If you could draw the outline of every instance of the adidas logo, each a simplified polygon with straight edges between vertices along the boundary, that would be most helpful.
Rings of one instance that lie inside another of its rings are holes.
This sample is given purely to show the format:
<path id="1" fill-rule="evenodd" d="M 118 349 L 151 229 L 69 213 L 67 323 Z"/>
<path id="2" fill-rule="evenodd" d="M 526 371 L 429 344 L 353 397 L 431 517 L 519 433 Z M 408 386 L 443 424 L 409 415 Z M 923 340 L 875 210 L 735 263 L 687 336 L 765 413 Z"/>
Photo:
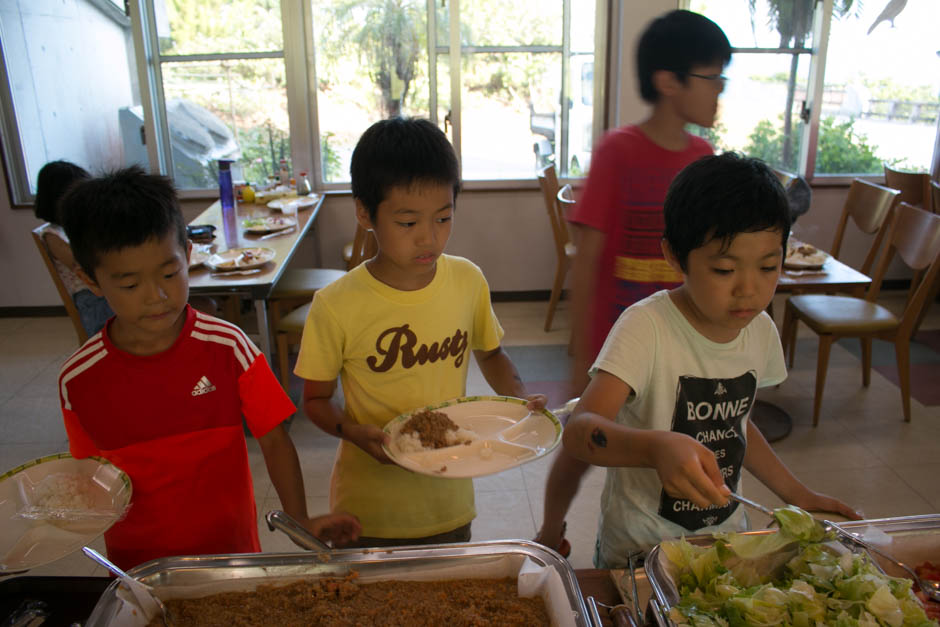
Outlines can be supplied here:
<path id="1" fill-rule="evenodd" d="M 206 376 L 202 376 L 201 378 L 194 387 L 191 393 L 194 397 L 209 393 L 216 390 L 216 386 L 213 385 Z"/>
<path id="2" fill-rule="evenodd" d="M 721 382 L 719 382 L 714 393 L 716 397 L 717 396 L 721 396 L 727 394 L 727 390 L 723 385 Z"/>

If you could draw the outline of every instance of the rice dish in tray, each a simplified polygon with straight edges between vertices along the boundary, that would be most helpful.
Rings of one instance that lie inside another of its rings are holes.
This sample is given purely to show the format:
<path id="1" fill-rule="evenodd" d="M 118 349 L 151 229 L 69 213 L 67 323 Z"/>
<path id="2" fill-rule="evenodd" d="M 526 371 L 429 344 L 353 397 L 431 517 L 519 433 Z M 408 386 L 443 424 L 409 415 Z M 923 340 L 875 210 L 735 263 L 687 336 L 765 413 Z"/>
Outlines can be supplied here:
<path id="1" fill-rule="evenodd" d="M 395 439 L 397 447 L 404 453 L 413 453 L 460 445 L 468 445 L 479 439 L 477 433 L 461 428 L 448 417 L 445 413 L 431 410 L 424 410 L 414 414 L 402 424 Z"/>
<path id="2" fill-rule="evenodd" d="M 60 472 L 51 474 L 43 479 L 33 488 L 30 503 L 33 507 L 46 510 L 88 510 L 94 508 L 96 499 L 95 495 L 99 490 L 93 480 L 89 477 L 81 474 Z"/>

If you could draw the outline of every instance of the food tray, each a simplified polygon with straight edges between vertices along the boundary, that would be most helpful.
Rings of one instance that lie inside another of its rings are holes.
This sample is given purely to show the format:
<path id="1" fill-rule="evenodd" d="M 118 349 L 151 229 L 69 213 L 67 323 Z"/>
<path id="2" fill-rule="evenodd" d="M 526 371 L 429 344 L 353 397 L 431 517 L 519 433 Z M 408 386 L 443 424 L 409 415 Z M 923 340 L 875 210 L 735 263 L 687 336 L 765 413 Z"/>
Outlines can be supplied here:
<path id="1" fill-rule="evenodd" d="M 359 581 L 398 580 L 434 580 L 517 576 L 524 564 L 534 564 L 544 575 L 541 595 L 555 625 L 591 626 L 576 577 L 568 562 L 555 553 L 533 542 L 518 540 L 375 549 L 335 550 L 325 562 L 317 553 L 271 553 L 162 558 L 141 564 L 127 573 L 150 586 L 162 597 L 199 596 L 233 590 L 251 590 L 259 584 L 284 583 L 307 577 L 343 577 L 353 570 L 359 572 Z M 101 627 L 126 624 L 127 611 L 117 594 L 117 580 L 106 589 L 86 623 L 86 627 Z"/>
<path id="2" fill-rule="evenodd" d="M 840 527 L 853 534 L 862 534 L 867 539 L 913 568 L 924 561 L 940 563 L 940 513 L 845 522 L 839 523 Z M 667 617 L 669 609 L 679 601 L 679 592 L 668 571 L 668 559 L 658 544 L 649 554 L 645 566 L 652 590 L 649 613 L 660 627 L 670 627 L 676 624 Z M 877 555 L 870 555 L 873 560 L 888 576 L 909 577 L 907 573 L 891 562 Z M 711 535 L 700 535 L 685 538 L 691 543 L 708 547 L 713 541 Z M 876 538 L 870 539 L 870 533 L 883 539 L 882 533 L 890 537 L 890 543 L 884 545 Z M 760 534 L 777 533 L 773 528 L 758 531 L 744 532 L 748 534 Z"/>

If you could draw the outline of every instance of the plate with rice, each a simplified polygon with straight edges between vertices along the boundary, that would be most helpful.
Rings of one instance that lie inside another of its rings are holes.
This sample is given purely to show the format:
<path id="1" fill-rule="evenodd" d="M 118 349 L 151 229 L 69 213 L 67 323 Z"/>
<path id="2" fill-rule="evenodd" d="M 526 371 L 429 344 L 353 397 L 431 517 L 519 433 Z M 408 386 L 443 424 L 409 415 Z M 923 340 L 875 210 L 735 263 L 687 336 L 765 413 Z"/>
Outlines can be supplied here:
<path id="1" fill-rule="evenodd" d="M 67 453 L 58 453 L 30 461 L 0 475 L 0 575 L 32 569 L 55 561 L 94 541 L 125 514 L 130 503 L 132 491 L 131 481 L 125 473 L 105 459 L 94 457 L 76 459 Z"/>
<path id="2" fill-rule="evenodd" d="M 555 448 L 561 440 L 562 426 L 553 413 L 545 409 L 530 412 L 524 399 L 494 396 L 474 396 L 460 398 L 415 410 L 392 419 L 384 428 L 391 439 L 384 452 L 397 464 L 417 473 L 446 478 L 469 478 L 495 474 L 541 457 Z"/>

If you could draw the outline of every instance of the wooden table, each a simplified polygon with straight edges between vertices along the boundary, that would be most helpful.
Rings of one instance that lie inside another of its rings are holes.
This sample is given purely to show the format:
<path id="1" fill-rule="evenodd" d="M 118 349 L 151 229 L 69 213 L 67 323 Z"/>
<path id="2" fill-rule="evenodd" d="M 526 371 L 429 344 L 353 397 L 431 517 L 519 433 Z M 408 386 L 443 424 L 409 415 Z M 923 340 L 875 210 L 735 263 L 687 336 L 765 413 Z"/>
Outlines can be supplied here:
<path id="1" fill-rule="evenodd" d="M 846 292 L 857 297 L 862 297 L 866 289 L 871 283 L 871 278 L 834 258 L 829 257 L 822 270 L 791 270 L 784 268 L 778 281 L 776 292 L 789 294 L 804 293 L 825 293 Z M 789 434 L 792 428 L 792 419 L 787 412 L 773 404 L 762 400 L 757 399 L 750 418 L 769 442 L 777 441 Z M 773 316 L 772 309 L 767 309 L 769 313 Z"/>
<path id="2" fill-rule="evenodd" d="M 287 234 L 265 239 L 260 235 L 245 232 L 241 222 L 248 219 L 282 214 L 263 205 L 241 203 L 237 205 L 233 222 L 228 225 L 231 236 L 227 242 L 220 202 L 216 201 L 193 221 L 191 225 L 209 224 L 216 227 L 213 252 L 220 252 L 232 248 L 261 246 L 275 251 L 275 258 L 262 267 L 260 273 L 248 275 L 213 273 L 204 265 L 190 270 L 190 293 L 202 295 L 227 295 L 240 294 L 253 301 L 257 319 L 260 349 L 271 364 L 271 346 L 270 327 L 267 314 L 267 301 L 304 236 L 313 224 L 323 203 L 323 195 L 319 194 L 315 204 L 297 212 L 298 227 Z"/>

